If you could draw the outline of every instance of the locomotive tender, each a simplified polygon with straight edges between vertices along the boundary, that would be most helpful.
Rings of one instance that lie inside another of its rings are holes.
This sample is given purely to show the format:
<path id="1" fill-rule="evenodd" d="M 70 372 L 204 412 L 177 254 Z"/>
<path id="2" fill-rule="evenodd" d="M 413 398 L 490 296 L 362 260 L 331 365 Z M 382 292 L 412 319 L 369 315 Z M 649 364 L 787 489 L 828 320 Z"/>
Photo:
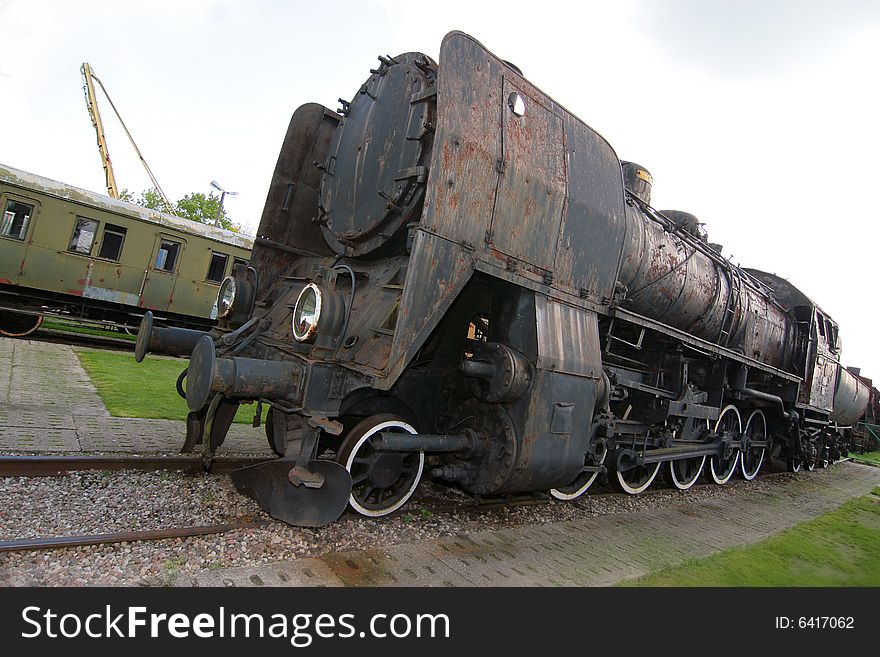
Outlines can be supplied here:
<path id="1" fill-rule="evenodd" d="M 622 162 L 603 138 L 468 35 L 452 31 L 442 42 L 439 65 L 421 53 L 382 58 L 353 99 L 336 112 L 316 104 L 303 105 L 292 116 L 271 183 L 249 267 L 237 266 L 219 292 L 220 326 L 210 333 L 153 328 L 147 315 L 138 336 L 137 359 L 151 350 L 191 355 L 185 379 L 189 416 L 185 450 L 201 442 L 207 459 L 222 441 L 240 402 L 267 404 L 266 436 L 281 458 L 235 472 L 238 489 L 255 497 L 273 515 L 293 524 L 318 525 L 336 520 L 347 504 L 366 516 L 384 516 L 403 505 L 426 473 L 478 495 L 547 490 L 562 500 L 582 495 L 603 472 L 630 494 L 647 489 L 662 468 L 677 488 L 687 489 L 703 474 L 722 485 L 737 471 L 752 480 L 770 454 L 785 459 L 792 469 L 825 465 L 842 455 L 850 428 L 867 403 L 866 387 L 839 364 L 838 326 L 799 290 L 772 274 L 736 268 L 709 243 L 694 216 L 650 207 L 651 176 L 642 166 Z"/>

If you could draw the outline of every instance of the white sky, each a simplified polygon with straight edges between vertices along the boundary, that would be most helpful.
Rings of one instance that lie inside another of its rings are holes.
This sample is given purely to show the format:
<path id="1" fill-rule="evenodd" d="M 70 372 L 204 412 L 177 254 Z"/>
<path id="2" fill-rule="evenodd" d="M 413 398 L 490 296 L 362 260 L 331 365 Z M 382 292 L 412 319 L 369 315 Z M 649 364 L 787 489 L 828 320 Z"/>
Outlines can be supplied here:
<path id="1" fill-rule="evenodd" d="M 880 156 L 877 65 L 880 60 L 880 3 L 875 0 L 727 0 L 628 0 L 613 2 L 421 2 L 393 0 L 317 2 L 190 0 L 137 2 L 0 0 L 1 163 L 104 193 L 103 170 L 83 97 L 79 65 L 87 60 L 105 85 L 163 188 L 173 201 L 192 191 L 210 192 L 211 179 L 240 195 L 225 201 L 230 216 L 254 232 L 290 115 L 301 103 L 317 101 L 335 110 L 339 96 L 350 100 L 380 55 L 420 50 L 436 59 L 443 34 L 455 28 L 470 33 L 500 57 L 515 62 L 533 82 L 606 137 L 621 157 L 644 164 L 654 175 L 653 205 L 695 213 L 736 262 L 784 275 L 827 310 L 841 325 L 843 360 L 879 380 L 880 291 L 875 260 L 880 250 L 876 194 Z M 103 96 L 98 97 L 118 184 L 138 193 L 150 184 Z"/>

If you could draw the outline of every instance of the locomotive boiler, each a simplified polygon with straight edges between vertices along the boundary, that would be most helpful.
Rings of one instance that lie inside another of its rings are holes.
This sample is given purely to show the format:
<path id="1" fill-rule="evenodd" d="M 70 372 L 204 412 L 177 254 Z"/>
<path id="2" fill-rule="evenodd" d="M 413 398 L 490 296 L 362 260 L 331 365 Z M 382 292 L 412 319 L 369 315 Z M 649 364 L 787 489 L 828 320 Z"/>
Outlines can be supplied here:
<path id="1" fill-rule="evenodd" d="M 465 33 L 452 32 L 442 42 L 439 63 L 418 52 L 383 58 L 354 96 L 336 111 L 311 103 L 296 109 L 281 148 L 249 265 L 237 265 L 218 295 L 219 326 L 211 332 L 154 328 L 148 314 L 139 332 L 136 358 L 153 351 L 191 355 L 184 377 L 189 414 L 184 450 L 200 444 L 207 461 L 221 443 L 241 402 L 268 406 L 265 433 L 278 458 L 234 473 L 237 487 L 255 497 L 272 515 L 297 525 L 321 525 L 335 520 L 348 505 L 365 516 L 383 516 L 403 506 L 425 475 L 480 496 L 546 490 L 559 499 L 574 499 L 605 475 L 630 494 L 648 488 L 662 468 L 673 485 L 686 490 L 703 475 L 722 485 L 736 472 L 754 479 L 769 453 L 787 461 L 792 469 L 828 464 L 840 456 L 851 424 L 867 404 L 866 387 L 839 365 L 838 326 L 784 278 L 731 265 L 689 213 L 655 210 L 650 204 L 651 176 L 643 166 L 621 160 L 601 136 Z"/>

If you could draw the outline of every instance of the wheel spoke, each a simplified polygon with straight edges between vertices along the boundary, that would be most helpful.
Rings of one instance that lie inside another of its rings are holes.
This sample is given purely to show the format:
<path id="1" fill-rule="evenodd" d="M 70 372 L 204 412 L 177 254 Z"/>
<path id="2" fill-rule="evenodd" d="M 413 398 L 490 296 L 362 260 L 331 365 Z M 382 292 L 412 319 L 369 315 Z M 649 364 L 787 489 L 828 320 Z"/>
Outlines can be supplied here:
<path id="1" fill-rule="evenodd" d="M 756 477 L 762 465 L 765 454 L 765 448 L 756 449 L 752 448 L 742 453 L 741 458 L 741 473 L 744 479 L 751 480 Z M 767 437 L 766 424 L 766 419 L 762 410 L 758 409 L 751 412 L 748 419 L 744 433 L 751 440 L 765 441 Z"/>
<path id="2" fill-rule="evenodd" d="M 680 490 L 686 490 L 693 486 L 702 472 L 705 465 L 706 457 L 698 457 L 669 462 L 669 472 L 673 485 Z"/>
<path id="3" fill-rule="evenodd" d="M 372 437 L 383 431 L 392 431 L 416 434 L 415 427 L 392 415 L 376 415 L 366 418 L 352 428 L 343 440 L 335 458 L 351 472 L 353 489 L 349 499 L 350 506 L 358 513 L 372 517 L 384 516 L 400 508 L 412 495 L 421 478 L 425 457 L 421 452 L 408 453 L 376 452 L 371 443 Z"/>
<path id="4" fill-rule="evenodd" d="M 630 494 L 636 494 L 642 492 L 648 488 L 653 481 L 660 467 L 660 463 L 633 467 L 629 470 L 623 471 L 617 470 L 617 476 L 618 484 L 623 491 Z"/>
<path id="5" fill-rule="evenodd" d="M 710 475 L 713 481 L 717 484 L 725 484 L 731 477 L 737 465 L 740 454 L 740 451 L 735 451 L 727 458 L 723 458 L 719 456 L 714 456 L 710 458 Z M 729 433 L 733 432 L 739 434 L 742 426 L 739 413 L 735 406 L 729 405 L 723 409 L 719 418 L 716 424 L 715 432 Z"/>

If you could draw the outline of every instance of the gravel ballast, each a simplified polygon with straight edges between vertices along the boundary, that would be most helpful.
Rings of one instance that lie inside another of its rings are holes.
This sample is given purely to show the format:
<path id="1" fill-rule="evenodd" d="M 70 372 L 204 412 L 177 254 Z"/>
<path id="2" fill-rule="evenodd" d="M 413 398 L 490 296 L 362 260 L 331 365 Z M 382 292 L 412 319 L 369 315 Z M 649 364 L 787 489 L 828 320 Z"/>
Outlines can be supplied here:
<path id="1" fill-rule="evenodd" d="M 0 585 L 171 585 L 178 576 L 222 568 L 267 563 L 337 551 L 387 546 L 443 536 L 644 510 L 688 502 L 720 500 L 744 489 L 771 492 L 774 485 L 791 478 L 833 476 L 830 471 L 805 474 L 771 473 L 751 482 L 732 480 L 727 486 L 699 486 L 685 492 L 659 487 L 637 497 L 610 493 L 607 487 L 569 503 L 551 502 L 488 508 L 475 507 L 471 498 L 457 490 L 424 482 L 404 510 L 384 519 L 367 519 L 348 512 L 337 522 L 319 529 L 295 528 L 269 518 L 254 501 L 237 493 L 228 475 L 190 475 L 177 472 L 98 471 L 43 478 L 0 477 L 0 540 L 226 524 L 264 520 L 267 525 L 206 536 L 0 554 Z"/>

